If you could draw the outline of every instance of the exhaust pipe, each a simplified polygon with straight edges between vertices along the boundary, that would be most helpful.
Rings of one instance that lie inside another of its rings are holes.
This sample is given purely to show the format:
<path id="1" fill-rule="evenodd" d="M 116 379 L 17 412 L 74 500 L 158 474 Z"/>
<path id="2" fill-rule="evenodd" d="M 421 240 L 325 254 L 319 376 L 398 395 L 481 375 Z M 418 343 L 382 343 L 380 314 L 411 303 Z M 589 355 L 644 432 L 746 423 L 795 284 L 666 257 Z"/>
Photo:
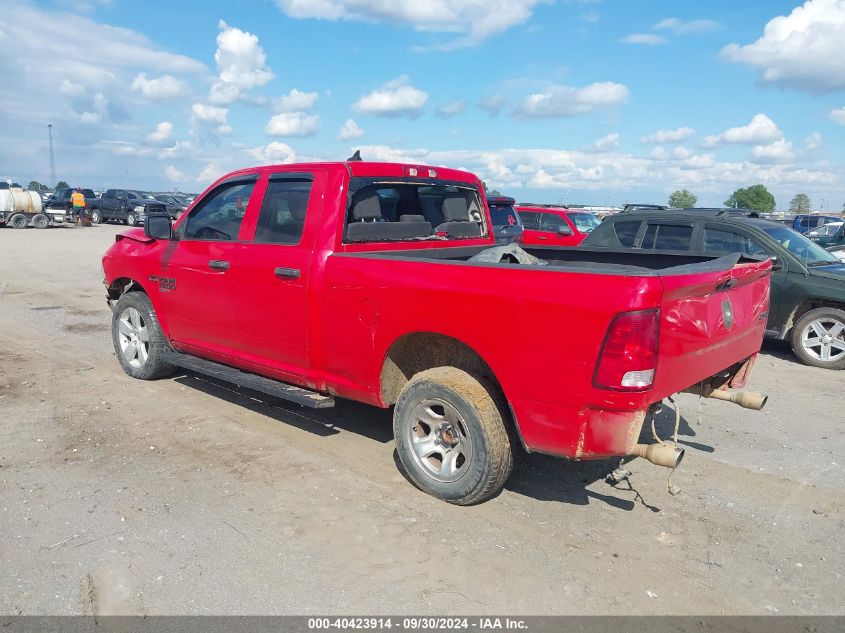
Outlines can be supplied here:
<path id="1" fill-rule="evenodd" d="M 653 444 L 635 444 L 631 453 L 631 455 L 643 458 L 656 465 L 672 469 L 678 467 L 683 459 L 685 450 L 673 444 L 663 443 L 657 443 Z"/>
<path id="2" fill-rule="evenodd" d="M 702 388 L 695 386 L 684 391 L 708 398 L 734 403 L 744 408 L 754 410 L 761 410 L 767 402 L 768 396 L 756 392 L 748 391 L 742 391 L 732 392 L 722 389 L 716 389 Z"/>

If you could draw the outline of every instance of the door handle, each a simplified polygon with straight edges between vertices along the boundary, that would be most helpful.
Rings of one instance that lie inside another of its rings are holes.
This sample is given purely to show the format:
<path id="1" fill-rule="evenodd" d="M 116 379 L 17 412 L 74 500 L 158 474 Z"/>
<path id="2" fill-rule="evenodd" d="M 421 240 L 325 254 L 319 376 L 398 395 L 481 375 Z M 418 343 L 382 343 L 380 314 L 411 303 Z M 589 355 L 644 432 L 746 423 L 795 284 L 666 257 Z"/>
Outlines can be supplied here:
<path id="1" fill-rule="evenodd" d="M 542 240 L 548 240 L 548 237 L 544 236 L 537 236 L 537 239 Z"/>
<path id="2" fill-rule="evenodd" d="M 220 270 L 224 271 L 230 269 L 230 262 L 223 260 L 211 260 L 207 263 L 211 269 Z"/>
<path id="3" fill-rule="evenodd" d="M 299 269 L 282 267 L 278 267 L 274 269 L 274 275 L 279 278 L 290 279 L 297 279 L 301 277 L 301 272 Z"/>

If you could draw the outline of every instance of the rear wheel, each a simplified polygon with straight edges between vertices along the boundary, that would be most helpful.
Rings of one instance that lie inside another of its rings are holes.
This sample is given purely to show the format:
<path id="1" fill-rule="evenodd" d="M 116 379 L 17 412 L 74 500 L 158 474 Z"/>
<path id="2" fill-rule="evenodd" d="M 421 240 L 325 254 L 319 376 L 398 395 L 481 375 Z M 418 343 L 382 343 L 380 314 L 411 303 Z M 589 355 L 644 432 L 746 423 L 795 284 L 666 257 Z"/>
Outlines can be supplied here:
<path id="1" fill-rule="evenodd" d="M 792 332 L 792 346 L 795 353 L 802 362 L 812 366 L 830 369 L 845 369 L 845 311 L 834 308 L 819 308 L 810 311 L 803 315 L 794 326 Z"/>
<path id="2" fill-rule="evenodd" d="M 33 217 L 32 223 L 35 228 L 40 229 L 45 229 L 49 227 L 50 221 L 49 217 L 43 213 L 39 213 Z"/>
<path id="3" fill-rule="evenodd" d="M 121 296 L 115 308 L 112 320 L 112 335 L 114 348 L 119 361 L 125 372 L 131 377 L 143 380 L 152 380 L 168 375 L 173 372 L 173 367 L 162 360 L 163 354 L 170 349 L 159 324 L 149 297 L 141 292 L 128 292 Z"/>
<path id="4" fill-rule="evenodd" d="M 28 227 L 29 222 L 28 218 L 24 215 L 19 213 L 14 215 L 10 218 L 9 223 L 13 228 L 20 229 L 24 229 Z"/>
<path id="5" fill-rule="evenodd" d="M 136 226 L 136 217 L 134 213 L 130 212 L 128 212 L 126 217 L 126 221 L 127 225 L 132 226 Z"/>
<path id="6" fill-rule="evenodd" d="M 459 505 L 470 505 L 484 501 L 499 493 L 512 469 L 513 459 L 504 413 L 495 396 L 495 389 L 484 381 L 456 367 L 441 367 L 420 372 L 409 381 L 399 396 L 394 411 L 393 425 L 398 456 L 409 477 L 419 488 L 437 498 Z"/>

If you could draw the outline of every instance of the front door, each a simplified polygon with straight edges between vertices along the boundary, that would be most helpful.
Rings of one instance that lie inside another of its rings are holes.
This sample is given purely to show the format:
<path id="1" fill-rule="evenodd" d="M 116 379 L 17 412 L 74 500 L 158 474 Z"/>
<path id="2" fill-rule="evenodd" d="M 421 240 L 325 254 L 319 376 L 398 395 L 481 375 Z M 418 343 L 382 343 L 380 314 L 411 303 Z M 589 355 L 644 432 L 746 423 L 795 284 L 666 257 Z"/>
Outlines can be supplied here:
<path id="1" fill-rule="evenodd" d="M 171 337 L 180 349 L 202 355 L 226 356 L 238 353 L 240 346 L 235 319 L 234 266 L 244 245 L 239 240 L 241 227 L 258 175 L 252 175 L 226 181 L 210 192 L 194 208 L 188 218 L 179 225 L 178 240 L 173 241 L 163 254 L 159 285 L 169 289 L 160 295 L 168 322 Z"/>
<path id="2" fill-rule="evenodd" d="M 578 244 L 582 238 L 574 233 L 573 227 L 561 216 L 555 213 L 549 212 L 541 212 L 538 237 L 543 243 L 556 246 L 574 246 Z"/>
<path id="3" fill-rule="evenodd" d="M 261 205 L 255 225 L 245 229 L 246 238 L 244 248 L 234 262 L 232 271 L 238 309 L 236 317 L 245 359 L 293 381 L 302 382 L 302 377 L 309 375 L 308 353 L 309 283 L 316 234 L 322 209 L 322 196 L 317 193 L 324 189 L 325 172 L 316 170 L 305 173 L 301 171 L 272 173 L 258 186 Z M 309 386 L 317 386 L 305 380 Z"/>

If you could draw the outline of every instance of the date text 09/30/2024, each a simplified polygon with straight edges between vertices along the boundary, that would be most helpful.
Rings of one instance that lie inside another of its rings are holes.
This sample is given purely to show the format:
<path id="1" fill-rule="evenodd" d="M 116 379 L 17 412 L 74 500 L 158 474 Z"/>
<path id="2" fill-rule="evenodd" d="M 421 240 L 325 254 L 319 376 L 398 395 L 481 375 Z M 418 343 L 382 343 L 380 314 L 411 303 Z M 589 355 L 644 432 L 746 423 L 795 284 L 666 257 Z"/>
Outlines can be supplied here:
<path id="1" fill-rule="evenodd" d="M 473 630 L 486 631 L 495 630 L 527 630 L 526 621 L 518 618 L 482 617 L 471 618 L 463 617 L 404 617 L 400 618 L 384 617 L 336 617 L 334 618 L 308 618 L 308 630 L 392 630 L 392 629 L 413 631 L 422 630 Z"/>

